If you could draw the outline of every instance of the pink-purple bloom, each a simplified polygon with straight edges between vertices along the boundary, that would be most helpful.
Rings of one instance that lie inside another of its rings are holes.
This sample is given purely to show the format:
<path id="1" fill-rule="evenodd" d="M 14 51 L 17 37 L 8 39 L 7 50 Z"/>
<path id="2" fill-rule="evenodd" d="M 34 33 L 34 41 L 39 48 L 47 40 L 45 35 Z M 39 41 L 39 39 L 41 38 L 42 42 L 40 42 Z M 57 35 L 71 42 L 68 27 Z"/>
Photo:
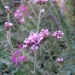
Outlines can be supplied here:
<path id="1" fill-rule="evenodd" d="M 57 58 L 56 61 L 57 63 L 61 63 L 65 60 L 62 58 Z"/>
<path id="2" fill-rule="evenodd" d="M 13 23 L 7 22 L 5 22 L 4 26 L 4 30 L 9 30 L 13 25 Z"/>
<path id="3" fill-rule="evenodd" d="M 35 3 L 39 4 L 43 4 L 47 3 L 48 0 L 35 0 Z"/>
<path id="4" fill-rule="evenodd" d="M 6 12 L 9 12 L 10 11 L 10 7 L 9 6 L 5 6 Z"/>
<path id="5" fill-rule="evenodd" d="M 63 38 L 61 37 L 65 34 L 61 31 L 60 30 L 56 31 L 51 35 L 58 39 Z"/>
<path id="6" fill-rule="evenodd" d="M 17 66 L 18 66 L 20 62 L 23 63 L 28 61 L 28 60 L 27 56 L 22 55 L 22 53 L 21 52 L 17 50 L 18 51 L 14 51 L 16 52 L 12 54 L 11 58 L 13 63 Z"/>
<path id="7" fill-rule="evenodd" d="M 22 17 L 22 13 L 20 13 L 20 10 L 16 10 L 18 11 L 14 12 L 14 15 L 16 19 L 20 19 Z"/>
<path id="8" fill-rule="evenodd" d="M 20 11 L 26 13 L 27 11 L 26 7 L 23 5 L 22 4 L 19 8 Z"/>
<path id="9" fill-rule="evenodd" d="M 31 32 L 29 37 L 24 40 L 25 45 L 26 45 L 28 46 L 26 47 L 31 46 L 31 49 L 34 49 L 40 42 L 41 41 L 38 35 L 38 33 Z"/>
<path id="10" fill-rule="evenodd" d="M 27 16 L 28 15 L 26 7 L 23 5 L 22 5 L 18 8 L 19 9 L 15 11 L 14 14 L 15 18 L 19 21 L 20 24 L 24 23 L 24 20 Z"/>
<path id="11" fill-rule="evenodd" d="M 44 38 L 47 38 L 49 36 L 50 32 L 49 33 L 48 29 L 42 29 L 40 33 L 38 34 Z"/>
<path id="12" fill-rule="evenodd" d="M 32 51 L 33 50 L 37 50 L 38 48 L 38 46 L 42 40 L 48 37 L 50 33 L 48 30 L 49 29 L 42 29 L 40 33 L 31 32 L 29 36 L 29 37 L 24 40 L 25 45 L 22 47 L 26 47 L 31 46 Z"/>
<path id="13" fill-rule="evenodd" d="M 23 44 L 19 44 L 18 46 L 18 50 L 19 49 L 23 47 Z"/>
<path id="14" fill-rule="evenodd" d="M 34 45 L 32 45 L 31 48 L 33 50 L 37 50 L 38 48 L 38 46 Z"/>

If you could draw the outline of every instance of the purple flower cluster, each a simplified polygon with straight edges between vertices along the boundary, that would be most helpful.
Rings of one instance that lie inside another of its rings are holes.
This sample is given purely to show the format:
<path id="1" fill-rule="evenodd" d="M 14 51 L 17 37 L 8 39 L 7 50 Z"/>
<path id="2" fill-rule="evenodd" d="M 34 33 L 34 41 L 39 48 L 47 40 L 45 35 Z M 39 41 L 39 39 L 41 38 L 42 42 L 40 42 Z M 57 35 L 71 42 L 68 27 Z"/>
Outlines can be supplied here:
<path id="1" fill-rule="evenodd" d="M 9 30 L 13 25 L 13 23 L 7 22 L 5 22 L 4 26 L 4 30 Z"/>
<path id="2" fill-rule="evenodd" d="M 62 36 L 65 34 L 61 31 L 59 30 L 57 31 L 56 31 L 52 34 L 55 38 L 59 39 L 63 37 Z"/>
<path id="3" fill-rule="evenodd" d="M 28 13 L 27 15 L 27 10 L 25 6 L 21 5 L 18 9 L 18 11 L 17 9 L 15 13 L 14 11 L 14 15 L 15 17 L 19 22 L 21 25 L 24 21 L 24 17 L 27 17 Z"/>
<path id="4" fill-rule="evenodd" d="M 48 37 L 50 33 L 48 30 L 49 29 L 42 29 L 40 33 L 31 32 L 29 37 L 24 40 L 25 45 L 22 47 L 26 47 L 31 46 L 32 51 L 33 50 L 37 50 L 38 48 L 38 46 L 42 40 Z"/>
<path id="5" fill-rule="evenodd" d="M 35 3 L 39 4 L 43 4 L 47 3 L 48 0 L 35 0 Z"/>
<path id="6" fill-rule="evenodd" d="M 14 51 L 16 52 L 12 54 L 11 59 L 12 57 L 12 61 L 17 67 L 19 65 L 19 61 L 22 63 L 29 61 L 28 60 L 27 56 L 23 56 L 21 52 L 17 50 L 18 51 Z"/>

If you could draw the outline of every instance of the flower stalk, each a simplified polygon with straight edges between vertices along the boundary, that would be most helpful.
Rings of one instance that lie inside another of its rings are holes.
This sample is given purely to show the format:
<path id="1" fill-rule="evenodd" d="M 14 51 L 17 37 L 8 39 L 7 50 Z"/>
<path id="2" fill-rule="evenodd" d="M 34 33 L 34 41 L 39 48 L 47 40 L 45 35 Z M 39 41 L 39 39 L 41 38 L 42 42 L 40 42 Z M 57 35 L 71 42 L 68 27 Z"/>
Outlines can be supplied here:
<path id="1" fill-rule="evenodd" d="M 29 0 L 28 3 L 30 7 L 36 18 L 38 18 L 38 17 L 31 4 Z"/>
<path id="2" fill-rule="evenodd" d="M 37 75 L 37 51 L 35 51 L 34 54 L 35 58 L 34 63 L 34 74 Z"/>
<path id="3" fill-rule="evenodd" d="M 59 75 L 62 75 L 60 71 L 58 69 L 55 63 L 51 54 L 47 45 L 46 44 L 48 55 L 49 53 L 49 58 L 52 62 L 57 71 L 58 71 Z M 53 44 L 53 45 L 50 50 L 53 48 L 56 42 L 56 40 Z"/>
<path id="4" fill-rule="evenodd" d="M 34 53 L 35 58 L 34 65 L 34 74 L 37 75 L 37 49 Z M 43 6 L 40 5 L 39 15 L 38 19 L 37 32 L 39 32 L 40 23 L 41 15 L 41 7 Z"/>
<path id="5" fill-rule="evenodd" d="M 14 48 L 11 41 L 11 37 L 10 32 L 11 34 L 11 27 L 7 32 L 6 30 L 7 37 L 6 37 L 10 47 L 11 53 L 13 52 L 16 56 L 16 57 L 20 63 L 25 69 L 29 74 L 34 75 L 34 74 L 29 71 L 19 59 L 15 52 Z M 10 15 L 7 11 L 7 21 L 10 22 Z"/>
<path id="6" fill-rule="evenodd" d="M 42 5 L 40 5 L 39 15 L 38 20 L 37 31 L 38 32 L 39 32 L 40 24 L 41 15 L 41 11 Z"/>

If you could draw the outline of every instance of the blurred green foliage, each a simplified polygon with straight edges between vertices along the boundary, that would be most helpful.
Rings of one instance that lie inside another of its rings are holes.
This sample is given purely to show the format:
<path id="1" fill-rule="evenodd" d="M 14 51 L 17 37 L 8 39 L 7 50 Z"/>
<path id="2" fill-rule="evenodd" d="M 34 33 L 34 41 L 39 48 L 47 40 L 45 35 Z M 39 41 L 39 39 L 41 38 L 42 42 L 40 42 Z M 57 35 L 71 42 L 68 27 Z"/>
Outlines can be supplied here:
<path id="1" fill-rule="evenodd" d="M 74 31 L 75 25 L 74 26 L 75 22 L 75 10 L 74 8 L 75 4 L 74 0 L 70 0 L 68 4 L 69 11 L 68 14 L 63 16 L 60 11 L 59 7 L 55 4 L 54 5 L 50 10 L 45 17 L 44 16 L 41 22 L 40 31 L 43 28 L 48 28 L 51 32 L 55 32 L 53 31 L 60 29 L 64 31 L 65 35 L 63 39 L 58 41 L 57 39 L 56 43 L 57 43 L 51 51 L 51 54 L 54 60 L 55 61 L 57 57 L 62 57 L 64 58 L 64 62 L 60 64 L 58 62 L 57 66 L 60 72 L 62 72 L 63 75 L 75 75 L 75 29 Z M 3 26 L 4 28 L 4 23 L 6 20 L 6 15 L 0 18 L 0 72 L 1 72 L 6 69 L 8 70 L 4 71 L 2 75 L 6 74 L 9 75 L 31 75 L 21 66 L 17 66 L 19 67 L 14 66 L 11 62 L 11 55 L 9 50 L 9 46 L 7 42 L 5 43 L 6 40 L 4 38 L 4 31 Z M 37 68 L 38 70 L 38 74 L 36 75 L 42 75 L 42 73 L 46 75 L 47 74 L 49 75 L 49 73 L 53 72 L 54 75 L 59 75 L 56 70 L 56 69 L 53 64 L 52 61 L 49 60 L 49 55 L 46 50 L 48 50 L 43 48 L 46 47 L 43 42 L 40 48 L 41 51 L 42 49 L 42 55 L 39 55 L 38 60 L 38 66 L 41 68 Z M 26 22 L 27 20 L 27 26 L 26 26 L 26 25 L 22 27 L 21 25 L 19 30 L 19 27 L 16 25 L 20 23 L 15 22 L 14 18 L 12 19 L 10 20 L 14 23 L 14 27 L 12 28 L 12 32 L 14 33 L 21 33 L 19 34 L 18 34 L 18 38 L 20 37 L 21 40 L 22 36 L 23 35 L 19 35 L 23 32 L 23 34 L 26 35 L 22 37 L 26 37 L 30 34 L 29 33 L 31 30 L 36 31 L 36 25 L 37 23 L 35 17 L 34 20 L 35 18 L 35 23 L 31 20 L 27 19 Z M 12 37 L 12 41 L 15 48 L 16 49 L 18 44 L 23 42 L 23 38 L 22 41 L 16 39 L 16 34 L 15 35 L 15 37 Z M 47 42 L 47 43 L 49 47 L 50 50 L 50 47 L 54 44 L 52 44 L 54 40 L 53 36 L 52 38 L 51 36 L 45 43 Z M 26 64 L 25 63 L 26 68 L 30 69 L 28 70 L 33 70 L 33 62 L 31 62 Z M 13 7 L 12 11 L 15 10 L 12 3 L 11 2 L 10 0 L 8 3 L 11 7 L 12 9 Z M 3 5 L 0 0 L 0 7 L 3 11 L 4 8 L 4 5 Z M 47 8 L 52 4 L 48 3 Z M 27 30 L 26 27 L 29 28 Z M 11 17 L 12 18 L 12 14 Z M 67 17 L 67 21 L 66 19 Z"/>

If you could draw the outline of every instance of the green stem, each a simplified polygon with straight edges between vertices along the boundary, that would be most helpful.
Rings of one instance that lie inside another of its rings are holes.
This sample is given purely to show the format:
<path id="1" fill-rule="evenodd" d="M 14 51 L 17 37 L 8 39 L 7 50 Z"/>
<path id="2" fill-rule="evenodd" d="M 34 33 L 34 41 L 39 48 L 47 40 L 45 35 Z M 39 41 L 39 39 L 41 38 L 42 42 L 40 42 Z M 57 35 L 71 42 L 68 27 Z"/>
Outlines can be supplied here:
<path id="1" fill-rule="evenodd" d="M 11 14 L 7 13 L 7 21 L 10 22 L 10 15 Z"/>
<path id="2" fill-rule="evenodd" d="M 41 19 L 49 12 L 53 5 L 52 3 L 51 5 L 46 12 L 42 15 Z"/>
<path id="3" fill-rule="evenodd" d="M 35 16 L 37 19 L 38 17 L 31 4 L 29 0 L 28 3 Z"/>
<path id="4" fill-rule="evenodd" d="M 52 56 L 50 52 L 48 52 L 50 56 L 51 61 L 52 59 L 53 64 L 60 75 L 62 75 L 60 71 L 58 70 L 57 66 L 56 66 Z"/>
<path id="5" fill-rule="evenodd" d="M 60 75 L 62 75 L 60 71 L 58 69 L 56 65 L 50 52 L 48 48 L 48 46 L 47 46 L 49 57 L 53 64 L 56 69 Z M 51 49 L 52 49 L 54 45 L 53 45 Z M 54 44 L 55 44 L 55 43 L 54 42 Z"/>
<path id="6" fill-rule="evenodd" d="M 35 58 L 34 65 L 34 74 L 37 75 L 37 51 L 35 51 L 34 54 Z M 41 7 L 43 6 L 40 6 L 39 15 L 38 20 L 37 31 L 38 33 L 39 31 L 40 24 L 41 12 Z"/>
<path id="7" fill-rule="evenodd" d="M 24 65 L 18 58 L 18 56 L 16 54 L 11 41 L 11 34 L 10 36 L 11 29 L 5 33 L 7 33 L 7 40 L 10 46 L 10 50 L 12 51 L 11 54 L 13 52 L 16 56 L 16 57 L 20 63 L 27 71 L 29 73 L 32 75 L 35 75 L 31 73 Z M 7 19 L 9 23 L 10 21 L 10 16 L 8 12 L 7 14 Z"/>
<path id="8" fill-rule="evenodd" d="M 37 54 L 35 50 L 34 54 L 35 58 L 34 65 L 34 74 L 37 75 Z"/>
<path id="9" fill-rule="evenodd" d="M 20 63 L 27 71 L 29 73 L 32 75 L 34 75 L 24 66 L 23 62 L 22 64 L 20 60 L 19 60 L 17 55 L 16 54 L 12 44 L 11 41 L 10 33 L 8 33 L 7 36 L 8 36 L 7 39 L 8 42 L 12 51 L 16 56 L 16 57 Z"/>
<path id="10" fill-rule="evenodd" d="M 38 20 L 37 31 L 38 33 L 39 31 L 40 25 L 41 13 L 41 7 L 43 6 L 40 5 L 39 15 Z"/>

